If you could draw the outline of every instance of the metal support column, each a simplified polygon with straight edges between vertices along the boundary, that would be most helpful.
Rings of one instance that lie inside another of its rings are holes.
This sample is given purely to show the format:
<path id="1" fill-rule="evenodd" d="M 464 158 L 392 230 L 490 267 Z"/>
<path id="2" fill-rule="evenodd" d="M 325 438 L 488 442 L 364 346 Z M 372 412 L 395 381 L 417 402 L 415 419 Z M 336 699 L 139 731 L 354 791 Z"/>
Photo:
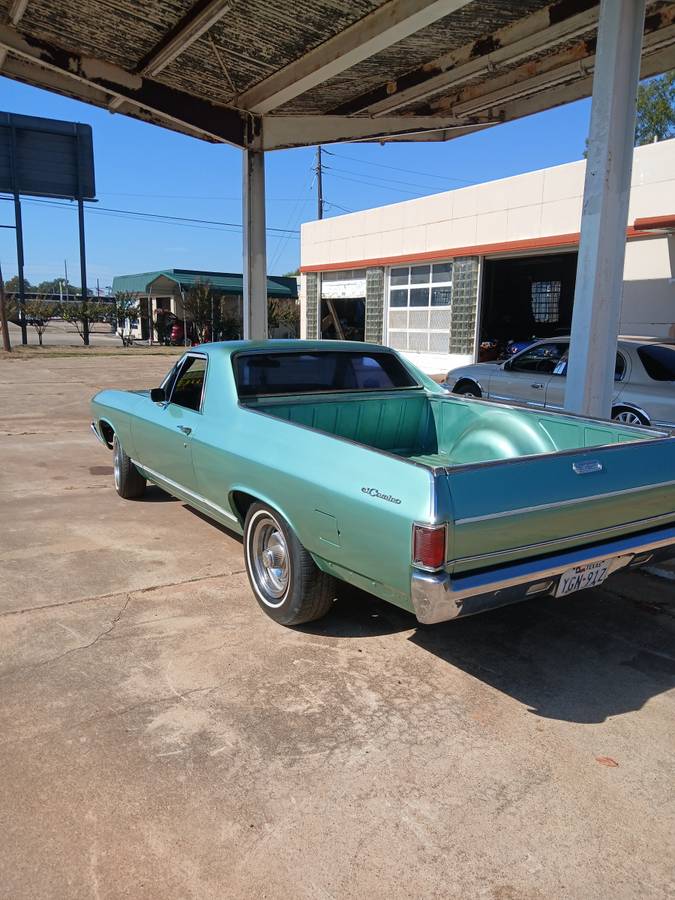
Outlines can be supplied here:
<path id="1" fill-rule="evenodd" d="M 22 345 L 27 345 L 27 329 L 25 305 L 26 300 L 25 295 L 24 256 L 23 233 L 21 203 L 19 193 L 14 193 L 15 228 L 17 252 L 18 296 L 19 301 L 18 306 Z"/>
<path id="2" fill-rule="evenodd" d="M 88 303 L 85 238 L 84 215 L 84 205 L 81 196 L 78 200 L 79 255 L 80 253 L 81 289 L 81 293 L 83 313 L 87 311 Z M 84 314 L 83 321 L 83 343 L 89 346 L 89 320 Z"/>
<path id="3" fill-rule="evenodd" d="M 81 131 L 76 125 L 74 126 L 77 144 L 77 175 L 79 248 L 81 279 L 81 292 L 83 319 L 83 342 L 85 346 L 89 346 L 89 320 L 87 315 L 88 303 L 86 259 L 84 211 L 82 184 L 82 162 Z"/>
<path id="4" fill-rule="evenodd" d="M 21 331 L 22 344 L 27 345 L 27 329 L 25 307 L 24 249 L 23 240 L 22 214 L 20 196 L 20 189 L 18 171 L 16 136 L 15 126 L 10 125 L 10 166 L 12 179 L 15 220 L 15 229 L 17 252 L 17 265 L 19 304 L 18 302 L 19 320 Z"/>
<path id="5" fill-rule="evenodd" d="M 245 339 L 259 340 L 268 338 L 267 307 L 266 239 L 264 151 L 247 149 L 243 151 L 243 333 Z"/>
<path id="6" fill-rule="evenodd" d="M 621 312 L 626 233 L 632 166 L 637 92 L 645 12 L 645 0 L 601 0 L 586 173 L 565 403 L 566 409 L 583 414 L 608 418 L 611 413 L 617 339 Z"/>

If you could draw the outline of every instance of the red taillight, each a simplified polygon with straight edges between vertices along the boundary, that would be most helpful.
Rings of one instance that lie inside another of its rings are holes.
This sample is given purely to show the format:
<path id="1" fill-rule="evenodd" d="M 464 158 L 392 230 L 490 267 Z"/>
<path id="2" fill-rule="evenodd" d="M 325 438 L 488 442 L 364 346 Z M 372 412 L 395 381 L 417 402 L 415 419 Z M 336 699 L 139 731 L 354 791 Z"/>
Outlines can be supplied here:
<path id="1" fill-rule="evenodd" d="M 420 525 L 413 525 L 413 564 L 427 568 L 434 569 L 442 567 L 445 561 L 446 545 L 446 524 L 434 526 Z"/>

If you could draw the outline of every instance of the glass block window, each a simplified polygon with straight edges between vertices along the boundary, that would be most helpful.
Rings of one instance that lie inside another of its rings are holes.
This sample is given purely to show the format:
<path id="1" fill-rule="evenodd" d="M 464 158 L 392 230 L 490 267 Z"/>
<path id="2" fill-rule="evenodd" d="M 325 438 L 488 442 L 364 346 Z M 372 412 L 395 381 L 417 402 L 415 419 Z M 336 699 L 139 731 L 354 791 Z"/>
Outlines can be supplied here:
<path id="1" fill-rule="evenodd" d="M 544 323 L 557 323 L 559 320 L 559 308 L 561 292 L 561 281 L 533 281 L 531 289 L 532 307 L 533 317 L 535 322 Z"/>
<path id="2" fill-rule="evenodd" d="M 388 294 L 388 343 L 395 349 L 422 352 L 447 352 L 451 318 L 453 263 L 449 261 L 440 263 L 395 267 L 390 270 Z"/>

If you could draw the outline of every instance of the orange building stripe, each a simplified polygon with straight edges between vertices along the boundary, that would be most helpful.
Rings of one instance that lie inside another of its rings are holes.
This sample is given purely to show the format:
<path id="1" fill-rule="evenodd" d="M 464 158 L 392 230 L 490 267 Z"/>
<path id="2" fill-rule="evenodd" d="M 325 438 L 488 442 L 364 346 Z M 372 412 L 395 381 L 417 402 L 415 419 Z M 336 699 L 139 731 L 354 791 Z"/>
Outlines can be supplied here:
<path id="1" fill-rule="evenodd" d="M 504 242 L 476 245 L 392 256 L 301 266 L 300 271 L 304 273 L 331 271 L 403 264 L 421 261 L 429 261 L 447 259 L 463 256 L 481 256 L 491 254 L 578 246 L 580 236 L 579 232 L 565 234 Z M 636 220 L 635 226 L 630 226 L 626 230 L 627 240 L 652 236 L 648 230 L 641 230 L 636 227 L 641 220 Z"/>

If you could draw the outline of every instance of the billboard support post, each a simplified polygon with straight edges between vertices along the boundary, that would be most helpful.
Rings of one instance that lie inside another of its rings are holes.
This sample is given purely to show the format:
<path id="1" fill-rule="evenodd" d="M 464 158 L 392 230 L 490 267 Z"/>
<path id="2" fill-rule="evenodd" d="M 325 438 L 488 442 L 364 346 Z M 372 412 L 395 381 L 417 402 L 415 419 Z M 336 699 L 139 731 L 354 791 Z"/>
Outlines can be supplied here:
<path id="1" fill-rule="evenodd" d="M 21 339 L 22 345 L 27 345 L 27 329 L 25 309 L 25 289 L 24 266 L 24 255 L 23 236 L 22 217 L 20 197 L 19 193 L 14 193 L 15 228 L 17 252 L 17 267 L 19 294 L 19 322 L 21 330 Z"/>
<path id="2" fill-rule="evenodd" d="M 89 320 L 87 316 L 88 303 L 86 263 L 85 242 L 84 215 L 84 205 L 83 200 L 80 196 L 77 201 L 78 205 L 79 245 L 81 280 L 82 314 L 83 312 L 83 341 L 86 347 L 89 345 Z"/>
<path id="3" fill-rule="evenodd" d="M 17 249 L 17 270 L 19 293 L 19 321 L 21 332 L 22 345 L 27 345 L 27 330 L 25 310 L 24 248 L 23 243 L 22 211 L 21 207 L 17 169 L 17 153 L 16 130 L 13 123 L 10 127 L 9 140 L 9 150 L 13 199 L 14 203 L 16 243 Z"/>

